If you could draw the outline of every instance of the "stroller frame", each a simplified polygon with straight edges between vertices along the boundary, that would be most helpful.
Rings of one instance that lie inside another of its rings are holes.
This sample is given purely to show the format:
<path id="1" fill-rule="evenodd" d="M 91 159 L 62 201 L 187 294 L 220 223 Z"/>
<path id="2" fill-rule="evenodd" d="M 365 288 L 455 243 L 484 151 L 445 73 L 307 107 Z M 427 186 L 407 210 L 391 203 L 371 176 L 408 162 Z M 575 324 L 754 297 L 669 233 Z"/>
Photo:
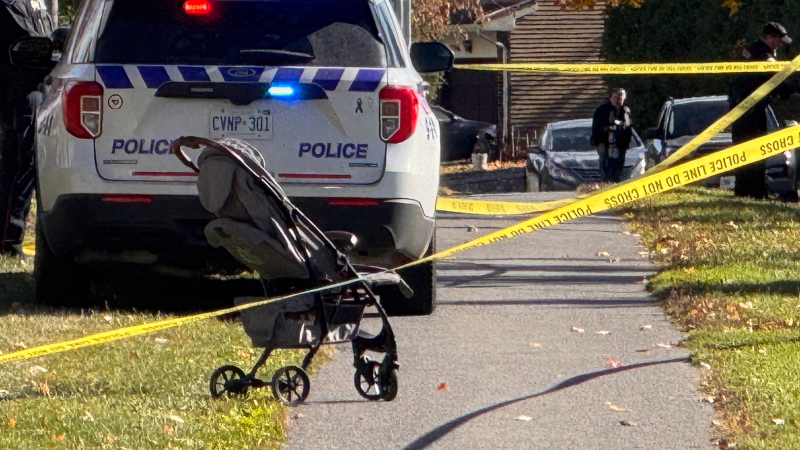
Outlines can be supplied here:
<path id="1" fill-rule="evenodd" d="M 342 232 L 324 233 L 288 200 L 284 192 L 266 169 L 256 150 L 246 142 L 232 139 L 219 142 L 205 138 L 189 136 L 179 138 L 172 142 L 171 149 L 182 163 L 199 174 L 201 170 L 184 152 L 182 147 L 212 149 L 233 160 L 251 176 L 276 202 L 297 247 L 308 255 L 313 255 L 299 229 L 300 224 L 317 239 L 335 259 L 337 279 L 354 281 L 343 286 L 338 282 L 334 288 L 301 295 L 313 295 L 313 306 L 307 311 L 278 313 L 273 328 L 282 327 L 286 337 L 299 330 L 299 339 L 281 340 L 278 331 L 271 331 L 272 338 L 262 343 L 263 351 L 248 374 L 234 365 L 225 365 L 215 370 L 210 378 L 209 389 L 213 398 L 246 394 L 248 389 L 269 386 L 274 396 L 286 405 L 293 406 L 303 403 L 310 392 L 310 382 L 306 371 L 322 345 L 351 342 L 355 369 L 354 384 L 360 396 L 372 401 L 380 400 L 391 401 L 396 397 L 398 390 L 397 372 L 399 368 L 396 341 L 386 313 L 372 291 L 372 287 L 396 283 L 408 298 L 413 293 L 397 274 L 378 267 L 353 265 L 342 252 L 347 245 L 354 245 L 355 236 Z M 255 376 L 274 350 L 279 348 L 307 348 L 308 352 L 299 366 L 285 366 L 278 369 L 269 382 Z M 303 281 L 305 288 L 319 288 L 331 283 L 331 278 L 322 272 L 312 257 L 305 257 L 304 262 L 310 278 Z M 382 322 L 381 330 L 376 336 L 359 329 L 365 307 L 376 307 Z M 256 339 L 248 330 L 245 315 L 248 311 L 257 310 L 258 306 L 242 311 L 243 325 L 255 344 Z M 366 355 L 367 351 L 385 353 L 381 361 L 373 360 Z M 268 282 L 273 291 L 279 290 L 282 280 Z M 283 296 L 291 294 L 284 292 L 271 292 Z M 309 315 L 313 315 L 313 325 L 309 322 Z M 266 274 L 260 274 L 263 285 Z M 307 326 L 315 332 L 305 331 Z M 270 294 L 265 284 L 265 294 Z"/>

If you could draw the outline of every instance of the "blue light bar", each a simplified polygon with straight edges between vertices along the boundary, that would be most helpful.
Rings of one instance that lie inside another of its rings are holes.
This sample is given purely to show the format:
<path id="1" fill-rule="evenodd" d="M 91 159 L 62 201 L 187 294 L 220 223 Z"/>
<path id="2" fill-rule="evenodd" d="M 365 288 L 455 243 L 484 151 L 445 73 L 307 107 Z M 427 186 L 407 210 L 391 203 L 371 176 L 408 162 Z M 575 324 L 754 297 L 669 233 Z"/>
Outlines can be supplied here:
<path id="1" fill-rule="evenodd" d="M 295 95 L 295 88 L 290 86 L 270 86 L 268 89 L 268 94 L 272 97 L 290 97 Z"/>

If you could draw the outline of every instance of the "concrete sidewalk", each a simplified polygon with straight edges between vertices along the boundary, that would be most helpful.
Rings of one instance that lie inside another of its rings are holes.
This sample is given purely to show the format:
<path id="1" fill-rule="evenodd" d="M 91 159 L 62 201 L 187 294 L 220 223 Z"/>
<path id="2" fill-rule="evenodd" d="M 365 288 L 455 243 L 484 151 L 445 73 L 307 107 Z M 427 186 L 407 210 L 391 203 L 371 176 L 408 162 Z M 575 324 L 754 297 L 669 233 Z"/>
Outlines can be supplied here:
<path id="1" fill-rule="evenodd" d="M 311 380 L 311 392 L 306 404 L 289 411 L 287 449 L 335 448 L 350 449 L 402 448 L 479 449 L 499 448 L 586 449 L 654 448 L 663 449 L 713 448 L 710 427 L 713 411 L 697 392 L 698 374 L 686 361 L 687 351 L 674 347 L 682 335 L 666 322 L 662 309 L 645 293 L 643 280 L 656 269 L 641 255 L 636 236 L 624 232 L 624 222 L 613 216 L 600 214 L 496 244 L 466 251 L 438 263 L 439 309 L 430 317 L 392 318 L 398 341 L 401 368 L 399 396 L 392 402 L 368 402 L 360 397 L 353 386 L 352 355 L 346 345 Z M 438 248 L 445 248 L 475 238 L 474 226 L 481 234 L 516 223 L 519 219 L 448 216 L 438 219 Z M 544 194 L 516 194 L 509 199 L 532 201 L 543 198 Z M 367 318 L 363 324 L 374 329 L 376 320 Z"/>

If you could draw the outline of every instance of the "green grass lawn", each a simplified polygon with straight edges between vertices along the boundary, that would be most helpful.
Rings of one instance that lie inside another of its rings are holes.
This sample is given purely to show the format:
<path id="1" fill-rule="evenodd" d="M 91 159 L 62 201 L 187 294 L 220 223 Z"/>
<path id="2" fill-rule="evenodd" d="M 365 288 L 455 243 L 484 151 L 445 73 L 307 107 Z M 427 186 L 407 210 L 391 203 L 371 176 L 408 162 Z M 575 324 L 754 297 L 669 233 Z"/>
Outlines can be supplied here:
<path id="1" fill-rule="evenodd" d="M 248 372 L 261 350 L 250 346 L 250 342 L 239 323 L 210 320 L 143 336 L 28 360 L 0 365 L 0 449 L 97 448 L 162 449 L 277 448 L 282 444 L 286 413 L 283 406 L 273 399 L 269 389 L 252 390 L 245 398 L 212 400 L 208 391 L 209 377 L 218 366 L 233 363 Z M 33 303 L 32 262 L 0 257 L 0 352 L 7 353 L 19 349 L 169 317 L 161 313 L 112 310 L 66 310 L 41 307 Z M 300 363 L 300 352 L 277 351 L 271 357 L 259 377 L 267 379 L 278 366 Z"/>
<path id="2" fill-rule="evenodd" d="M 705 393 L 719 413 L 714 423 L 724 448 L 800 449 L 800 210 L 796 204 L 742 199 L 727 191 L 687 188 L 646 199 L 623 211 L 648 248 L 654 261 L 664 267 L 648 284 L 654 295 L 663 300 L 667 311 L 675 321 L 690 332 L 684 345 L 693 353 L 693 360 L 703 373 Z"/>

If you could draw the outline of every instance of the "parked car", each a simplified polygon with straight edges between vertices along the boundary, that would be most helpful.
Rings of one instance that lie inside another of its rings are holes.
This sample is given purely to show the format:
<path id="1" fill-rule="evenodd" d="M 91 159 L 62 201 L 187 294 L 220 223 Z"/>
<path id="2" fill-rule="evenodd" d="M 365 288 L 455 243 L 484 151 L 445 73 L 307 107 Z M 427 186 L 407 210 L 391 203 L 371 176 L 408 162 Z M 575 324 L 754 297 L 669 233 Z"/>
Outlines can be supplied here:
<path id="1" fill-rule="evenodd" d="M 644 135 L 647 141 L 646 154 L 648 168 L 661 162 L 696 136 L 729 111 L 728 96 L 719 95 L 676 99 L 670 98 L 662 105 L 657 127 L 648 129 Z M 786 199 L 797 200 L 797 162 L 794 150 L 770 157 L 766 162 L 766 185 L 768 191 Z M 686 157 L 686 160 L 706 155 L 730 147 L 732 142 L 729 128 L 717 134 Z M 732 188 L 736 182 L 734 173 L 730 172 L 699 181 L 700 185 Z M 781 126 L 772 108 L 767 106 L 768 129 L 777 131 Z"/>
<path id="2" fill-rule="evenodd" d="M 548 123 L 541 132 L 538 144 L 531 148 L 526 165 L 528 191 L 554 191 L 573 190 L 581 184 L 601 181 L 599 158 L 596 147 L 590 145 L 592 119 L 575 119 Z M 623 179 L 635 178 L 644 172 L 644 144 L 634 129 L 630 148 L 626 152 L 623 174 Z"/>
<path id="3" fill-rule="evenodd" d="M 185 0 L 84 0 L 58 63 L 38 94 L 35 107 L 38 214 L 34 273 L 37 299 L 48 304 L 79 305 L 87 299 L 93 271 L 121 264 L 166 268 L 171 271 L 200 276 L 243 267 L 225 252 L 209 245 L 202 230 L 212 218 L 197 201 L 196 174 L 187 170 L 170 151 L 170 142 L 182 135 L 246 139 L 258 149 L 288 195 L 323 231 L 338 230 L 354 233 L 359 239 L 351 257 L 355 263 L 392 267 L 421 258 L 432 249 L 440 156 L 437 121 L 419 94 L 424 83 L 418 72 L 445 71 L 452 65 L 453 53 L 440 43 L 406 44 L 389 0 L 245 1 Z M 414 291 L 414 298 L 406 300 L 399 292 L 379 292 L 385 309 L 404 314 L 429 314 L 435 306 L 434 268 L 431 263 L 412 266 L 404 276 Z M 16 43 L 10 56 L 16 61 L 49 61 L 53 44 L 44 38 L 26 38 Z"/>
<path id="4" fill-rule="evenodd" d="M 487 122 L 465 119 L 437 105 L 430 105 L 439 123 L 441 147 L 441 161 L 453 161 L 465 159 L 469 159 L 474 151 L 479 152 L 488 152 L 490 160 L 497 158 L 499 150 L 496 139 L 496 126 Z M 476 150 L 476 144 L 480 142 L 482 148 Z"/>

